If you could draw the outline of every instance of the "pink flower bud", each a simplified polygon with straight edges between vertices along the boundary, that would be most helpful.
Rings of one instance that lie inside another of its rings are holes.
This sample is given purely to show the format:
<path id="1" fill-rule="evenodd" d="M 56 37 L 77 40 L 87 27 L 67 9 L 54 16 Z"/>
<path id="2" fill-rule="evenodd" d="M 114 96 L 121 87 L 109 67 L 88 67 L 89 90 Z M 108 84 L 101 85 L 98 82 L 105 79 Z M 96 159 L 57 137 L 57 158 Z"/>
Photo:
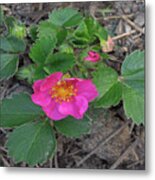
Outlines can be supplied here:
<path id="1" fill-rule="evenodd" d="M 113 50 L 115 45 L 113 39 L 109 36 L 108 35 L 108 40 L 103 43 L 102 44 L 102 51 L 106 53 L 114 51 Z"/>
<path id="2" fill-rule="evenodd" d="M 88 54 L 88 56 L 84 58 L 84 60 L 94 62 L 98 62 L 100 59 L 100 55 L 98 53 L 93 51 L 89 51 Z"/>

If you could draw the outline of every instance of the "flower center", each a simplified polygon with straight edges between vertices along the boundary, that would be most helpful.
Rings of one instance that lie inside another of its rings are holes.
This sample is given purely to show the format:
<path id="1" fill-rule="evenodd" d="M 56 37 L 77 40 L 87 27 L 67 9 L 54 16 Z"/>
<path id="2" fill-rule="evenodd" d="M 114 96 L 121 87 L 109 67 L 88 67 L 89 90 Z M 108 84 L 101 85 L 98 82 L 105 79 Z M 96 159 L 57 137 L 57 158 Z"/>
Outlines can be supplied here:
<path id="1" fill-rule="evenodd" d="M 76 96 L 77 89 L 74 86 L 71 82 L 64 80 L 57 82 L 57 84 L 51 88 L 53 89 L 50 90 L 50 94 L 53 99 L 55 99 L 55 101 L 60 103 L 64 101 L 68 102 L 71 101 L 74 96 Z"/>

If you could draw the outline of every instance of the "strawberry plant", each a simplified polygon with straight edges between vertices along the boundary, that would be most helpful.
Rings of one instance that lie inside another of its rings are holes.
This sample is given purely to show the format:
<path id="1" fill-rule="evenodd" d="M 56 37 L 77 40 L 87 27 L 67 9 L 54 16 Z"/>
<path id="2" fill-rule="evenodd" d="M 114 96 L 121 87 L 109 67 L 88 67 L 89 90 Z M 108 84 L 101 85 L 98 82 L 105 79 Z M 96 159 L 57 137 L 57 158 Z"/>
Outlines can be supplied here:
<path id="1" fill-rule="evenodd" d="M 112 51 L 114 47 L 114 43 L 109 35 L 107 30 L 96 20 L 91 17 L 86 17 L 76 10 L 68 8 L 54 10 L 50 14 L 47 20 L 40 21 L 38 25 L 33 25 L 27 29 L 19 22 L 12 17 L 7 17 L 1 18 L 1 25 L 5 24 L 6 30 L 0 38 L 1 67 L 0 72 L 2 80 L 9 79 L 15 75 L 21 80 L 25 80 L 33 87 L 33 94 L 21 93 L 5 99 L 1 103 L 1 113 L 0 126 L 6 128 L 14 128 L 13 132 L 10 133 L 6 145 L 9 154 L 17 163 L 23 161 L 32 166 L 44 163 L 55 154 L 57 143 L 55 133 L 62 133 L 64 136 L 77 138 L 90 132 L 92 122 L 87 111 L 89 107 L 94 108 L 108 108 L 112 106 L 116 106 L 122 101 L 127 120 L 130 117 L 135 124 L 144 124 L 144 52 L 137 50 L 127 55 L 123 62 L 120 74 L 114 69 L 106 64 L 105 60 L 110 58 L 108 52 Z M 31 40 L 32 44 L 29 50 L 29 58 L 32 62 L 27 66 L 23 66 L 18 69 L 19 59 L 19 55 L 24 52 L 26 47 L 25 43 L 26 31 Z"/>

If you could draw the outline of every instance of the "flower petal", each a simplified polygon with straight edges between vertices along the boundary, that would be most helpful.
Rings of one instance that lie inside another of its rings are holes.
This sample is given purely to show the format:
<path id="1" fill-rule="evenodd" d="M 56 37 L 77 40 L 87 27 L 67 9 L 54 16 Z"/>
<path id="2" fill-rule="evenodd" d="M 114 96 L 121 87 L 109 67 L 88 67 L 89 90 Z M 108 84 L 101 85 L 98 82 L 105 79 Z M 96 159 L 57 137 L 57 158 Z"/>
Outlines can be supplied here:
<path id="1" fill-rule="evenodd" d="M 59 104 L 52 100 L 48 106 L 44 107 L 42 107 L 43 110 L 46 114 L 51 120 L 60 120 L 66 117 L 68 115 L 61 114 L 58 110 L 58 108 Z"/>
<path id="2" fill-rule="evenodd" d="M 63 73 L 59 72 L 55 72 L 57 73 L 54 73 L 47 77 L 42 84 L 40 88 L 41 91 L 43 91 L 51 89 L 51 87 L 55 85 L 61 78 L 63 75 Z"/>
<path id="3" fill-rule="evenodd" d="M 39 92 L 40 91 L 40 87 L 44 80 L 38 80 L 34 82 L 33 87 L 34 92 Z"/>
<path id="4" fill-rule="evenodd" d="M 78 90 L 77 94 L 81 96 L 83 96 L 89 101 L 91 101 L 95 99 L 99 94 L 95 86 L 92 82 L 91 80 L 82 80 L 84 81 L 79 81 L 76 85 L 76 87 Z"/>
<path id="5" fill-rule="evenodd" d="M 65 115 L 70 115 L 76 118 L 77 119 L 82 119 L 84 114 L 88 108 L 88 103 L 87 99 L 81 96 L 76 96 L 73 101 L 69 102 L 63 102 L 63 103 L 59 105 L 59 112 Z"/>
<path id="6" fill-rule="evenodd" d="M 50 101 L 51 103 L 51 98 L 49 94 L 47 93 L 49 92 L 43 92 L 45 93 L 41 92 L 37 92 L 37 94 L 35 91 L 35 93 L 31 95 L 31 98 L 34 103 L 41 106 L 45 106 L 49 105 Z"/>

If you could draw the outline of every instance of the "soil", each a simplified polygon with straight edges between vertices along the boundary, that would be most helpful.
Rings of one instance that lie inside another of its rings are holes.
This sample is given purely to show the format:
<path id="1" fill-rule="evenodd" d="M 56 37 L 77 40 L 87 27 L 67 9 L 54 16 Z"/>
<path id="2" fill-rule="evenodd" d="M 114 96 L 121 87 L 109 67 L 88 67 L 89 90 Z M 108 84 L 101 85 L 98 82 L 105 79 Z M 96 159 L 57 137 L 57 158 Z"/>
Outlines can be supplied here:
<path id="1" fill-rule="evenodd" d="M 121 102 L 118 106 L 107 109 L 100 109 L 90 110 L 89 112 L 93 120 L 91 133 L 80 138 L 76 139 L 67 138 L 57 133 L 58 143 L 58 151 L 54 158 L 42 165 L 36 165 L 35 167 L 66 168 L 100 169 L 120 169 L 145 170 L 145 129 L 143 125 L 138 126 L 133 124 L 131 120 L 126 119 Z M 119 73 L 122 62 L 127 54 L 137 49 L 144 50 L 145 46 L 145 30 L 144 32 L 145 24 L 144 18 L 145 10 L 145 5 L 143 0 L 125 2 L 121 1 L 115 2 L 69 2 L 46 3 L 20 4 L 4 4 L 2 5 L 6 15 L 12 15 L 19 19 L 28 26 L 36 24 L 41 20 L 46 19 L 51 11 L 56 8 L 63 7 L 73 7 L 79 9 L 82 13 L 90 15 L 97 19 L 103 26 L 105 26 L 112 37 L 116 37 L 115 44 L 116 45 L 114 51 L 110 53 L 112 60 L 108 60 L 106 63 L 115 68 Z M 9 80 L 1 82 L 0 89 L 0 98 L 2 99 L 11 95 L 14 93 L 18 93 L 24 91 L 32 92 L 31 87 L 26 82 L 18 80 L 14 77 Z M 7 139 L 8 132 L 12 131 L 12 129 L 8 129 L 0 128 L 0 151 L 1 153 L 0 166 L 13 167 L 28 167 L 28 165 L 24 163 L 15 164 L 10 157 L 7 156 L 7 150 L 4 145 Z M 25 53 L 21 60 L 26 64 L 28 57 L 28 53 Z M 130 33 L 133 29 L 135 33 Z M 123 33 L 127 33 L 126 37 Z"/>

